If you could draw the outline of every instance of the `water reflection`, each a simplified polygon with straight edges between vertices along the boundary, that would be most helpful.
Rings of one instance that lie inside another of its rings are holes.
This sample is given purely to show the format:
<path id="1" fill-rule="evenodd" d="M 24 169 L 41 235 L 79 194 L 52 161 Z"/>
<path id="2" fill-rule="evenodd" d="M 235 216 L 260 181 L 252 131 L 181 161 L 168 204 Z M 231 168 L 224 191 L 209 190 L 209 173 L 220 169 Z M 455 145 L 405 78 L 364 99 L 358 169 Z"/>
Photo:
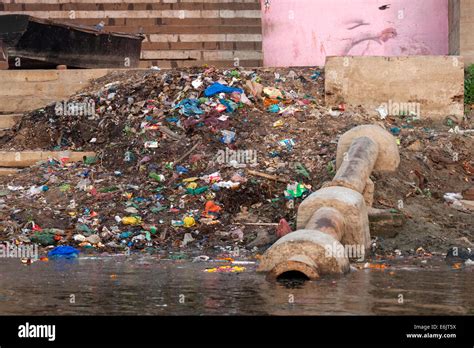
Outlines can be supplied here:
<path id="1" fill-rule="evenodd" d="M 310 282 L 266 282 L 262 274 L 256 274 L 254 266 L 247 267 L 247 272 L 226 274 L 202 272 L 210 263 L 193 263 L 186 261 L 164 261 L 152 256 L 133 258 L 117 256 L 81 258 L 76 260 L 39 262 L 26 266 L 16 259 L 0 259 L 0 314 L 53 314 L 174 315 L 351 315 L 364 314 L 368 315 L 413 314 L 427 315 L 438 314 L 474 314 L 474 299 L 471 295 L 474 282 L 474 272 L 473 267 L 462 270 L 454 270 L 442 262 L 423 268 L 416 266 L 393 266 L 390 271 L 360 270 L 341 277 L 330 277 Z"/>

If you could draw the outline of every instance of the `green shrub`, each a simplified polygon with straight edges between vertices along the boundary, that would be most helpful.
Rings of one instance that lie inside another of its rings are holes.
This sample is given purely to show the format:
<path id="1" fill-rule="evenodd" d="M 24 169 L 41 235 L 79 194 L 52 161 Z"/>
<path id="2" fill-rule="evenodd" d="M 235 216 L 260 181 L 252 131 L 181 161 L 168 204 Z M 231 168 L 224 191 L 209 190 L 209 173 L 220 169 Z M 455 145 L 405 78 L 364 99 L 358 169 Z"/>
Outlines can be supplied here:
<path id="1" fill-rule="evenodd" d="M 474 104 L 474 64 L 469 66 L 466 73 L 465 82 L 465 104 L 469 105 Z"/>

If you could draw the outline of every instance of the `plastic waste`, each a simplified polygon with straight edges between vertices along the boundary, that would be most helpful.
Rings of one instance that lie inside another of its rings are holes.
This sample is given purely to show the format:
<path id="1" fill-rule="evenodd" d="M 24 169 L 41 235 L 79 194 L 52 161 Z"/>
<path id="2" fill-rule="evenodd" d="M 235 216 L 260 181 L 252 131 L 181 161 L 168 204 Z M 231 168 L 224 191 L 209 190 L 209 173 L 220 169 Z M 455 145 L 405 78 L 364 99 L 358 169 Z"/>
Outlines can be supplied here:
<path id="1" fill-rule="evenodd" d="M 192 233 L 185 233 L 182 244 L 182 246 L 186 246 L 189 243 L 193 241 L 194 241 L 194 239 L 191 234 Z"/>
<path id="2" fill-rule="evenodd" d="M 281 91 L 274 87 L 266 87 L 264 88 L 263 89 L 263 93 L 270 98 L 275 99 L 279 98 L 283 100 L 283 96 Z"/>
<path id="3" fill-rule="evenodd" d="M 288 151 L 291 151 L 296 144 L 295 140 L 293 139 L 286 139 L 279 141 L 278 144 L 283 147 L 286 147 Z"/>
<path id="4" fill-rule="evenodd" d="M 278 113 L 280 111 L 280 107 L 276 104 L 272 104 L 274 105 L 271 105 L 268 107 L 268 111 L 272 113 Z"/>
<path id="5" fill-rule="evenodd" d="M 155 180 L 159 182 L 164 182 L 165 180 L 165 176 L 162 174 L 158 174 L 155 172 L 150 172 L 148 176 L 150 178 Z"/>
<path id="6" fill-rule="evenodd" d="M 230 87 L 222 84 L 218 82 L 215 82 L 204 91 L 204 95 L 207 97 L 210 97 L 220 93 L 231 93 L 236 92 L 243 93 L 243 90 L 239 88 Z"/>
<path id="7" fill-rule="evenodd" d="M 226 130 L 222 130 L 221 133 L 222 133 L 221 142 L 225 144 L 230 144 L 234 142 L 235 140 L 236 133 L 232 131 Z"/>
<path id="8" fill-rule="evenodd" d="M 284 192 L 285 197 L 288 199 L 292 199 L 301 197 L 304 193 L 308 191 L 304 184 L 295 182 L 295 183 L 287 185 L 287 189 Z"/>
<path id="9" fill-rule="evenodd" d="M 80 251 L 70 246 L 57 246 L 52 250 L 48 252 L 48 256 L 50 259 L 61 258 L 67 258 L 65 259 L 75 258 L 79 256 Z"/>
<path id="10" fill-rule="evenodd" d="M 121 219 L 121 223 L 125 225 L 141 225 L 142 223 L 142 219 L 139 217 L 133 216 L 129 216 L 131 217 L 124 217 Z"/>
<path id="11" fill-rule="evenodd" d="M 196 225 L 196 221 L 195 221 L 194 217 L 190 216 L 186 216 L 183 220 L 183 226 L 186 227 L 192 227 Z"/>
<path id="12" fill-rule="evenodd" d="M 203 110 L 199 107 L 200 103 L 198 99 L 185 99 L 181 101 L 174 108 L 179 109 L 182 114 L 186 116 L 200 115 L 204 113 L 204 110 Z"/>

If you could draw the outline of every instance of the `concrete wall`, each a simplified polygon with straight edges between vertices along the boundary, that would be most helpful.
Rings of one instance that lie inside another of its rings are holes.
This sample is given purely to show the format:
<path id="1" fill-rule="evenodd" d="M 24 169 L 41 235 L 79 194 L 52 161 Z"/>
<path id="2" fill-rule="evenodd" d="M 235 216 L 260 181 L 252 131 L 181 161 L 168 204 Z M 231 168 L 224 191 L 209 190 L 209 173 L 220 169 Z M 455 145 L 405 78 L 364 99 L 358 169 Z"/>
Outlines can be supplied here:
<path id="1" fill-rule="evenodd" d="M 330 0 L 270 0 L 270 5 L 267 9 L 262 0 L 262 20 L 264 60 L 264 66 L 299 66 L 324 65 L 326 56 L 349 55 L 399 56 L 406 55 L 448 55 L 448 0 Z M 378 7 L 391 3 L 390 8 L 382 10 Z"/>
<path id="2" fill-rule="evenodd" d="M 0 108 L 0 114 L 14 114 L 28 111 L 43 107 L 48 104 L 56 101 L 60 101 L 69 97 L 87 86 L 91 80 L 101 77 L 107 74 L 111 70 L 105 69 L 80 69 L 76 70 L 4 70 L 0 71 Z"/>
<path id="3" fill-rule="evenodd" d="M 461 4 L 460 5 L 460 52 L 465 58 L 466 65 L 474 64 L 474 0 L 460 0 Z"/>
<path id="4" fill-rule="evenodd" d="M 141 67 L 158 66 L 163 68 L 193 66 L 208 64 L 219 66 L 233 66 L 237 59 L 240 66 L 262 66 L 262 52 L 261 17 L 259 0 L 110 0 L 0 0 L 0 14 L 21 13 L 43 18 L 55 19 L 85 25 L 94 25 L 104 20 L 107 30 L 131 33 L 145 33 L 146 39 L 143 43 Z"/>
<path id="5" fill-rule="evenodd" d="M 453 116 L 461 120 L 464 114 L 464 66 L 462 57 L 448 56 L 413 56 L 411 57 L 328 57 L 325 69 L 326 78 L 325 83 L 326 102 L 328 106 L 335 106 L 342 102 L 353 106 L 362 105 L 370 114 L 377 115 L 376 109 L 383 105 L 388 114 L 396 116 L 403 115 L 408 115 L 413 112 L 422 119 L 431 119 L 437 121 L 442 121 L 448 116 Z"/>
<path id="6" fill-rule="evenodd" d="M 449 0 L 449 53 L 452 55 L 460 55 L 460 11 L 461 9 L 460 4 L 460 0 Z"/>

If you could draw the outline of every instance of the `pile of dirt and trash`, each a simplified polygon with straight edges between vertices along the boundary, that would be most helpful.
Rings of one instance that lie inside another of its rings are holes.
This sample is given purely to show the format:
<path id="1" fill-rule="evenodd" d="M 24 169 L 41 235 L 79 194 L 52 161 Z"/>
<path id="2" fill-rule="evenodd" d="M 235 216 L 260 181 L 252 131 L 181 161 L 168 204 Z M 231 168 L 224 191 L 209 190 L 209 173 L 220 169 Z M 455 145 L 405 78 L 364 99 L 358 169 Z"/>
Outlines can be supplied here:
<path id="1" fill-rule="evenodd" d="M 394 174 L 373 174 L 376 185 L 374 207 L 392 210 L 403 216 L 403 226 L 395 226 L 395 234 L 386 238 L 382 232 L 389 226 L 373 223 L 374 251 L 384 254 L 415 253 L 420 247 L 435 252 L 442 252 L 455 245 L 471 247 L 474 242 L 473 215 L 474 143 L 469 119 L 457 126 L 449 120 L 443 125 L 436 125 L 423 118 L 415 119 L 408 115 L 389 116 L 383 119 L 369 116 L 363 108 L 324 104 L 324 72 L 317 68 L 220 70 L 213 68 L 191 68 L 182 70 L 116 72 L 98 80 L 81 93 L 68 100 L 26 114 L 20 123 L 2 139 L 2 150 L 94 151 L 97 156 L 84 158 L 81 163 L 68 163 L 66 155 L 24 170 L 14 177 L 0 177 L 0 240 L 21 243 L 38 243 L 44 246 L 63 245 L 106 251 L 129 249 L 156 251 L 184 250 L 258 253 L 281 236 L 294 229 L 297 209 L 302 200 L 333 177 L 338 136 L 357 125 L 376 123 L 393 133 L 399 141 L 401 156 L 400 169 Z"/>

